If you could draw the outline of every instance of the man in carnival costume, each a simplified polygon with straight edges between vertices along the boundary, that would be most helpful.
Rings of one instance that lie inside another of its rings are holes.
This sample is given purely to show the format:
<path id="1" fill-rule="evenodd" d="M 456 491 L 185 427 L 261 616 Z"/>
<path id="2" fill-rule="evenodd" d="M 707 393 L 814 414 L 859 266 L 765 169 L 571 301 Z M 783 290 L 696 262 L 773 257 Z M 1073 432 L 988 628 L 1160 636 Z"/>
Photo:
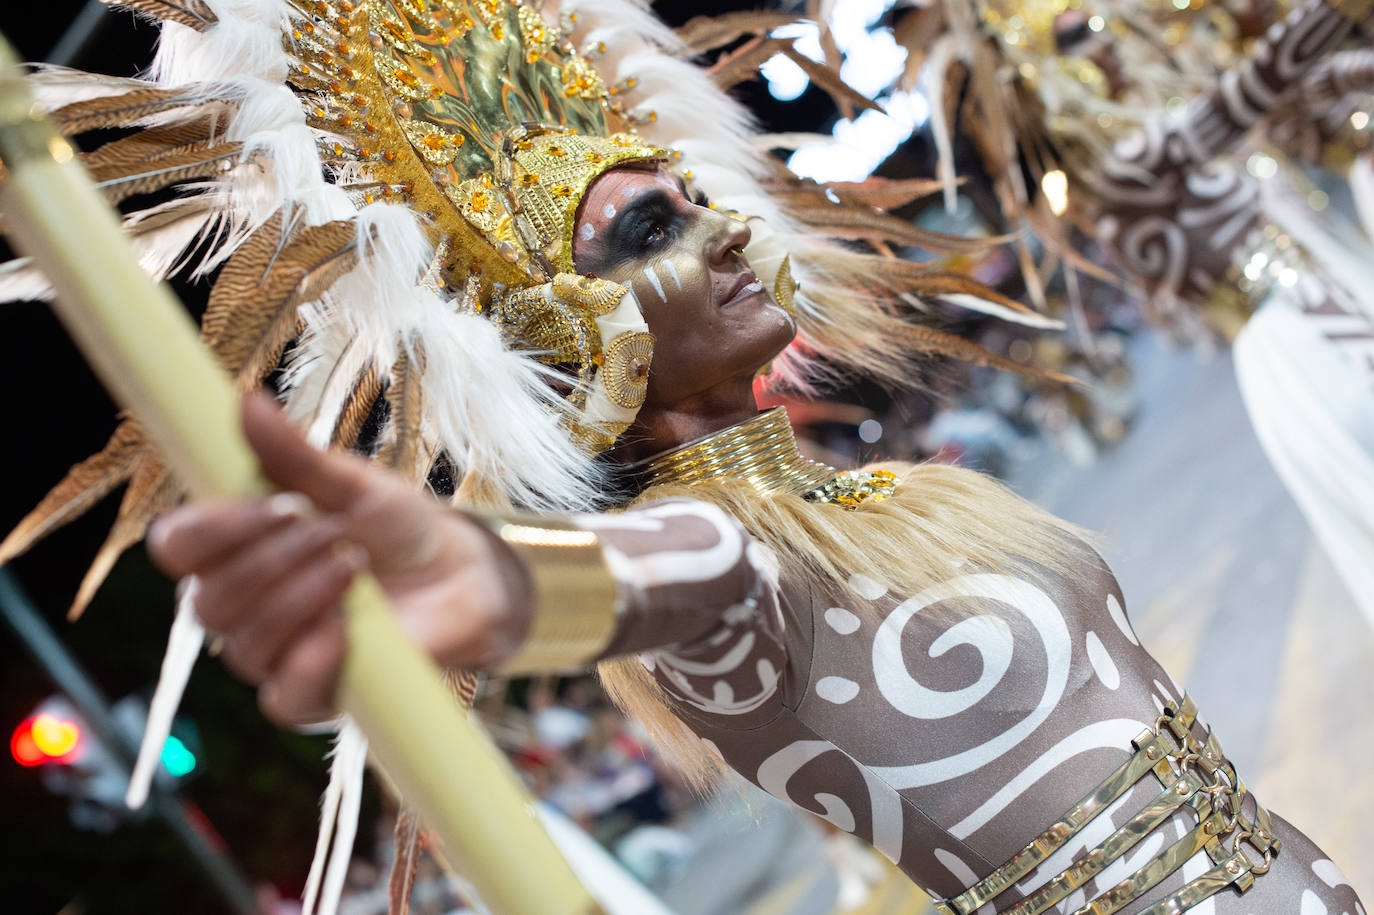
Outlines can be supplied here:
<path id="1" fill-rule="evenodd" d="M 129 1 L 168 20 L 152 82 L 113 81 L 42 70 L 33 79 L 69 132 L 121 124 L 143 129 L 87 154 L 86 163 L 116 196 L 197 177 L 194 192 L 125 220 L 154 272 L 165 272 L 205 230 L 217 239 L 201 268 L 221 267 L 203 326 L 204 339 L 247 393 L 285 360 L 285 416 L 259 395 L 246 398 L 243 424 L 268 476 L 287 496 L 175 508 L 149 534 L 151 554 L 170 575 L 192 578 L 169 656 L 195 655 L 205 627 L 221 636 L 226 664 L 258 687 L 263 711 L 282 724 L 329 718 L 346 646 L 337 603 L 355 573 L 368 568 L 384 587 L 403 626 L 443 666 L 518 673 L 597 663 L 611 695 L 644 720 L 688 775 L 703 781 L 722 765 L 871 843 L 950 912 L 1144 912 L 1361 911 L 1348 882 L 1305 836 L 1266 810 L 1246 788 L 1192 702 L 1137 642 L 1113 575 L 1071 529 L 978 474 L 944 466 L 887 465 L 843 473 L 800 456 L 782 410 L 757 411 L 753 380 L 764 366 L 800 382 L 819 364 L 903 382 L 921 354 L 941 351 L 1005 366 L 995 355 L 908 322 L 892 302 L 901 291 L 976 292 L 967 278 L 914 269 L 825 241 L 828 223 L 898 231 L 865 205 L 784 209 L 737 108 L 688 62 L 671 34 L 635 5 L 565 6 L 558 17 L 503 0 L 380 0 L 301 3 Z M 74 469 L 4 545 L 11 555 L 121 481 L 131 481 L 116 526 L 87 587 L 179 492 L 130 419 L 101 454 Z"/>

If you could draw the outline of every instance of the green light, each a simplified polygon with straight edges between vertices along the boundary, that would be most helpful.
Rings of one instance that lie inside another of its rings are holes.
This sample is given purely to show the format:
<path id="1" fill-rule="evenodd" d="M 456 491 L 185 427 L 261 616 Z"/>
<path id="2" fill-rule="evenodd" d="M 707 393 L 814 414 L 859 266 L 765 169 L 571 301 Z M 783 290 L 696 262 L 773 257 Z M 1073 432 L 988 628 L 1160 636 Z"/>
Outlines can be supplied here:
<path id="1" fill-rule="evenodd" d="M 182 777 L 193 771 L 196 766 L 196 760 L 194 756 L 180 739 L 174 736 L 169 736 L 161 752 L 161 762 L 169 773 L 175 777 Z"/>

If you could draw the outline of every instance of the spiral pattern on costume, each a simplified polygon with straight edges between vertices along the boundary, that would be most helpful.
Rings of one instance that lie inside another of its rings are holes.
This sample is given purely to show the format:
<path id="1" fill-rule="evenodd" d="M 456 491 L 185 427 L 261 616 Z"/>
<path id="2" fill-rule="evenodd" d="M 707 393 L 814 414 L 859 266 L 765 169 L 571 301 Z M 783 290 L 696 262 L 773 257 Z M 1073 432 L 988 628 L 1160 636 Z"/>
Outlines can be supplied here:
<path id="1" fill-rule="evenodd" d="M 1123 233 L 1120 244 L 1120 252 L 1133 269 L 1146 276 L 1159 280 L 1165 290 L 1174 291 L 1179 288 L 1188 263 L 1187 242 L 1185 234 L 1179 225 L 1163 217 L 1149 217 L 1131 226 Z"/>
<path id="2" fill-rule="evenodd" d="M 862 777 L 867 789 L 871 819 L 871 841 L 874 847 L 895 864 L 901 859 L 903 835 L 902 803 L 895 790 L 828 740 L 798 740 L 770 755 L 760 766 L 756 776 L 758 785 L 773 796 L 806 809 L 812 809 L 812 805 L 802 803 L 789 793 L 788 782 L 806 765 L 823 754 L 830 753 L 842 758 Z M 816 792 L 812 798 L 813 804 L 822 807 L 819 816 L 846 832 L 855 832 L 857 823 L 854 812 L 844 800 L 829 792 Z"/>
<path id="3" fill-rule="evenodd" d="M 1012 749 L 1048 718 L 1062 697 L 1068 680 L 1072 651 L 1071 637 L 1063 613 L 1049 595 L 1035 585 L 1003 575 L 977 574 L 960 577 L 930 588 L 896 606 L 877 630 L 872 653 L 874 675 L 882 696 L 894 709 L 912 718 L 928 720 L 953 717 L 978 706 L 1006 676 L 1015 651 L 1032 649 L 1026 643 L 1033 635 L 1045 653 L 1047 665 L 1042 694 L 1029 715 L 980 744 L 947 757 L 909 765 L 870 767 L 877 776 L 897 790 L 941 782 L 970 773 Z M 993 600 L 1018 612 L 1031 626 L 1016 632 L 1001 618 L 988 614 L 967 618 L 948 627 L 928 648 L 931 658 L 942 656 L 957 645 L 973 646 L 982 659 L 982 672 L 975 683 L 954 691 L 936 691 L 915 680 L 902 657 L 902 632 L 914 617 L 951 598 Z"/>
<path id="4" fill-rule="evenodd" d="M 1301 75 L 1352 25 L 1351 21 L 1335 10 L 1327 7 L 1316 16 L 1305 10 L 1296 10 L 1289 17 L 1289 27 L 1274 49 L 1274 66 L 1277 76 L 1286 83 Z"/>
<path id="5" fill-rule="evenodd" d="M 666 650 L 654 654 L 658 675 L 671 683 L 674 694 L 679 700 L 707 713 L 730 716 L 746 714 L 762 707 L 779 689 L 782 673 L 770 658 L 755 656 L 754 648 L 758 637 L 754 632 L 745 632 L 722 657 L 708 662 L 695 661 Z M 738 698 L 735 693 L 741 670 L 751 661 L 759 690 Z M 738 624 L 759 611 L 754 604 L 746 602 L 728 611 L 724 622 Z M 692 678 L 705 678 L 711 682 L 711 694 L 707 695 L 693 684 Z"/>

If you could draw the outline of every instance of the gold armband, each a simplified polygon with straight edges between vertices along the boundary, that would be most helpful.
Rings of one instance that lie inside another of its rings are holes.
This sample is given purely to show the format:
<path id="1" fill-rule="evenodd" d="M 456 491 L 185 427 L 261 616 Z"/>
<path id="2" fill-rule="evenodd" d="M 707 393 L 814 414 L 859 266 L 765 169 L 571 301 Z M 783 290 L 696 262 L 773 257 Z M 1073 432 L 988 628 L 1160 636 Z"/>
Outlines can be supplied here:
<path id="1" fill-rule="evenodd" d="M 607 566 L 596 534 L 561 521 L 531 518 L 519 520 L 494 519 L 487 522 L 491 530 L 524 562 L 532 585 L 533 618 L 526 639 L 514 655 L 496 668 L 497 673 L 509 675 L 567 669 L 583 665 L 599 655 L 610 641 L 616 626 L 617 585 Z"/>

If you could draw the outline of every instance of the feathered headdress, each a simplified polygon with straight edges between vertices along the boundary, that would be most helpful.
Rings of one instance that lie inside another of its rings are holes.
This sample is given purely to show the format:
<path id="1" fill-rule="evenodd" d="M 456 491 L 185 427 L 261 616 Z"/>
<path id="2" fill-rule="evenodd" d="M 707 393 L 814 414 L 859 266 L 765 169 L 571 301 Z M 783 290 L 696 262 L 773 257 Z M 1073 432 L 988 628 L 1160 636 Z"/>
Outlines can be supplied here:
<path id="1" fill-rule="evenodd" d="M 757 66 L 737 54 L 707 73 L 689 58 L 747 35 L 756 50 L 779 17 L 766 13 L 691 24 L 680 37 L 636 2 L 571 0 L 556 11 L 513 0 L 106 0 L 162 20 L 159 48 L 146 79 L 116 79 L 45 66 L 34 70 L 31 85 L 59 127 L 72 135 L 118 127 L 127 133 L 82 155 L 111 204 L 175 187 L 175 196 L 123 218 L 144 265 L 154 275 L 214 276 L 201 336 L 242 391 L 252 390 L 278 369 L 285 407 L 318 447 L 359 448 L 421 485 L 439 468 L 457 482 L 456 498 L 503 500 L 538 511 L 584 507 L 597 491 L 595 455 L 631 423 L 644 395 L 653 345 L 628 289 L 574 273 L 570 234 L 582 194 L 608 168 L 669 166 L 756 229 L 745 257 L 798 320 L 802 339 L 775 364 L 779 377 L 802 385 L 829 372 L 856 369 L 887 382 L 908 382 L 915 359 L 931 352 L 1023 372 L 1031 370 L 969 342 L 911 322 L 911 294 L 928 292 L 1016 318 L 1028 310 L 955 272 L 893 257 L 888 242 L 944 252 L 978 249 L 987 243 L 926 232 L 881 211 L 931 191 L 931 182 L 867 182 L 830 188 L 797 180 L 754 144 L 750 117 L 721 90 Z M 116 560 L 182 492 L 131 416 L 99 453 L 76 466 L 0 545 L 2 563 L 120 486 L 127 483 L 117 520 L 79 589 L 72 614 L 83 609 Z M 146 743 L 155 747 L 203 637 L 186 603 L 179 613 Z M 44 297 L 47 282 L 22 260 L 0 267 L 0 298 Z M 355 733 L 344 740 L 334 768 L 357 774 L 364 752 Z M 348 776 L 327 811 L 357 803 L 357 777 Z M 827 70 L 815 76 L 847 103 L 861 98 Z"/>
<path id="2" fill-rule="evenodd" d="M 800 321 L 800 341 L 774 365 L 779 378 L 801 384 L 849 368 L 889 382 L 909 383 L 914 358 L 933 352 L 1019 371 L 1028 369 L 961 339 L 914 323 L 899 297 L 921 292 L 976 304 L 1012 318 L 1027 311 L 960 274 L 892 257 L 888 242 L 943 252 L 975 250 L 987 242 L 929 233 L 881 211 L 932 191 L 931 182 L 872 182 L 829 188 L 793 178 L 754 144 L 750 118 L 689 55 L 776 24 L 777 15 L 689 27 L 690 45 L 635 2 L 565 2 L 557 18 L 509 0 L 156 0 L 117 2 L 164 21 L 159 47 L 147 79 L 119 79 L 42 66 L 32 76 L 36 93 L 67 133 L 126 127 L 133 131 L 82 156 L 112 203 L 175 186 L 177 197 L 124 217 L 146 269 L 157 275 L 214 276 L 202 337 L 244 391 L 280 368 L 286 408 L 320 447 L 355 447 L 369 418 L 383 420 L 372 449 L 379 460 L 422 483 L 436 467 L 533 510 L 585 506 L 597 483 L 591 456 L 633 418 L 634 388 L 649 367 L 644 345 L 620 347 L 630 361 L 613 372 L 603 365 L 610 333 L 641 332 L 623 309 L 598 315 L 609 292 L 573 280 L 568 232 L 583 190 L 599 173 L 617 164 L 666 162 L 756 230 L 746 257 Z M 150 519 L 176 501 L 180 492 L 129 417 L 100 453 L 78 465 L 0 545 L 3 562 L 127 481 L 118 522 L 79 590 L 73 613 L 85 606 L 121 551 L 140 539 Z M 0 297 L 44 297 L 46 282 L 18 260 L 0 272 Z M 548 383 L 549 363 L 575 366 L 578 384 L 568 402 Z"/>

